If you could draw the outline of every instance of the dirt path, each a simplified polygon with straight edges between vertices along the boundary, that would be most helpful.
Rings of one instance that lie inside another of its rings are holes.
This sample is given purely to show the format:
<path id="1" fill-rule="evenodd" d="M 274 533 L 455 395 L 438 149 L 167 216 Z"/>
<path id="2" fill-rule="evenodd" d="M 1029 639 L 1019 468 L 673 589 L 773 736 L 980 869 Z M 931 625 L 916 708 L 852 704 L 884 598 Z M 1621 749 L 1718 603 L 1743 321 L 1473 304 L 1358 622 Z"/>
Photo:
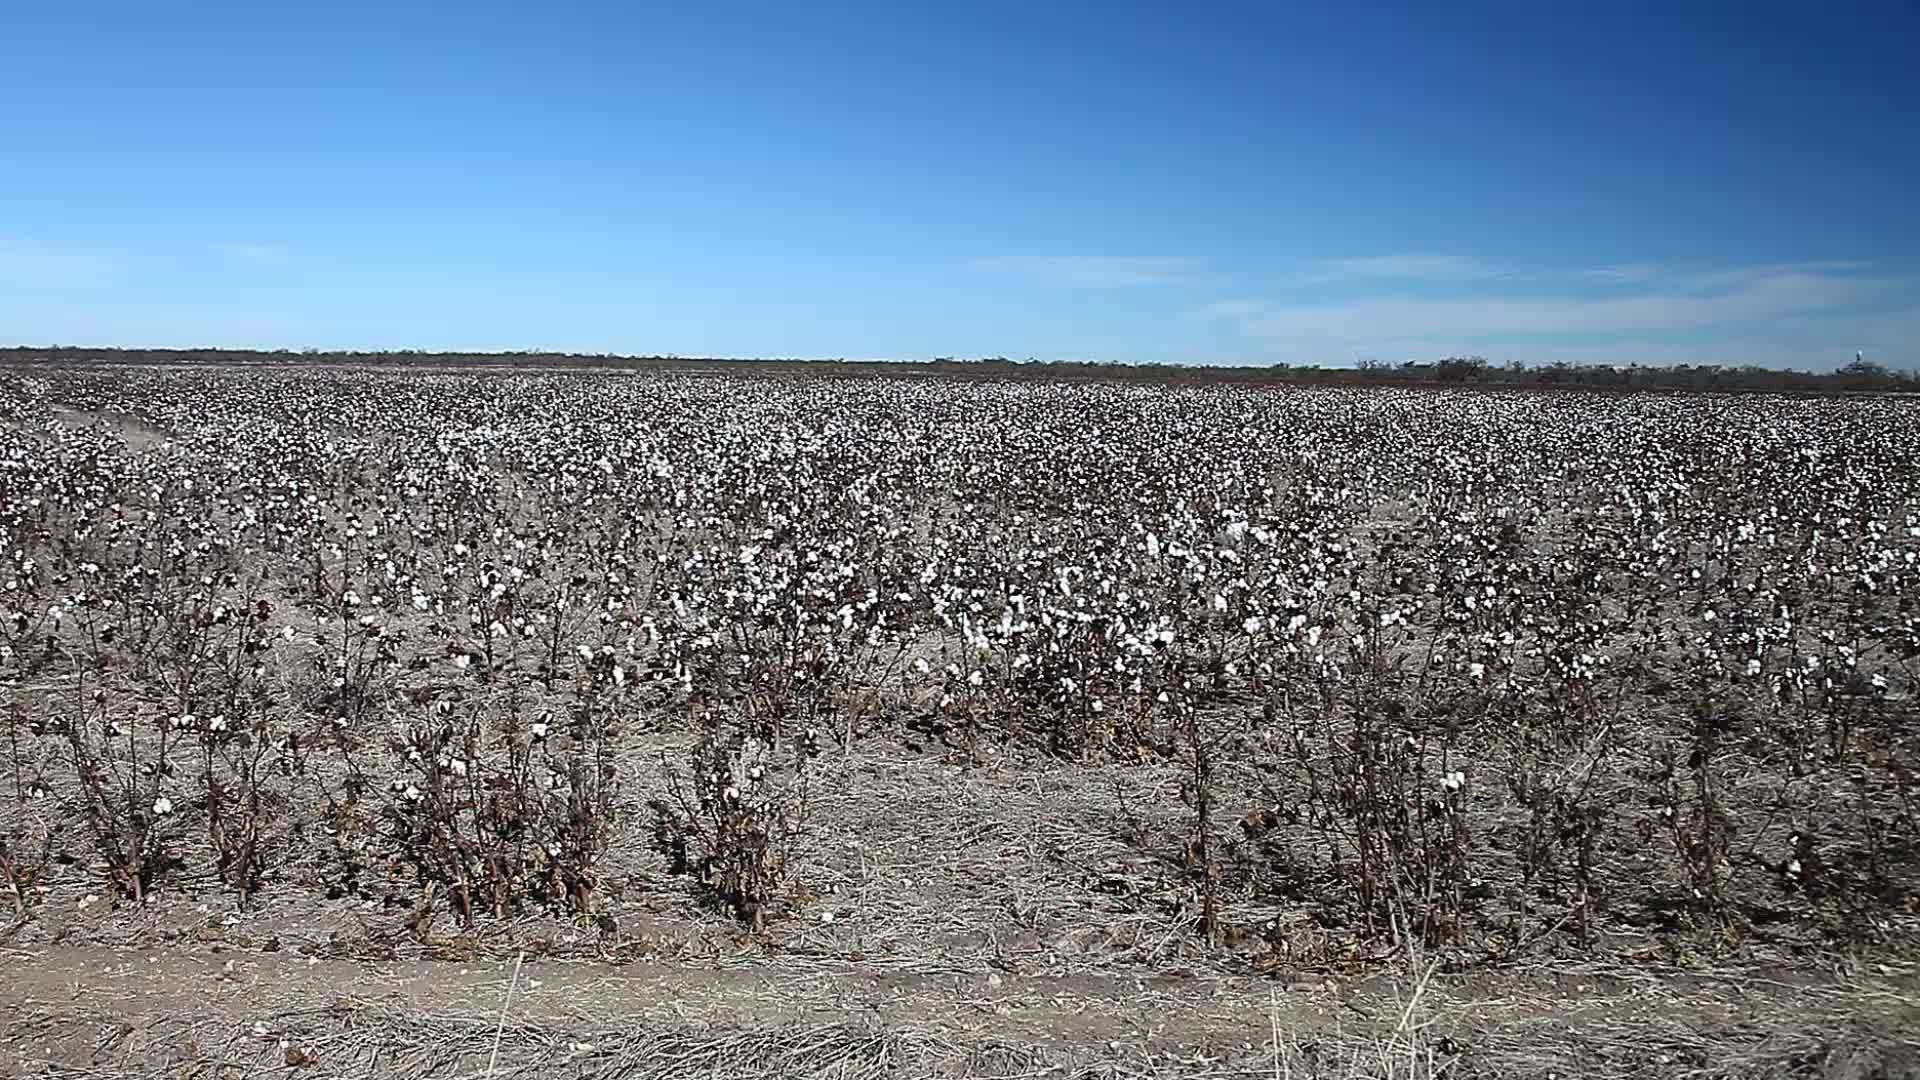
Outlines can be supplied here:
<path id="1" fill-rule="evenodd" d="M 727 969 L 546 959 L 525 963 L 425 961 L 372 964 L 277 953 L 51 947 L 0 951 L 0 1076 L 485 1076 L 548 1076 L 1038 1076 L 1239 1076 L 1380 1075 L 1383 1051 L 1403 1066 L 1407 1051 L 1461 1076 L 1632 1075 L 1795 1075 L 1847 1079 L 1920 1075 L 1910 1040 L 1920 1036 L 1920 977 L 1911 973 L 1855 979 L 1615 978 L 1591 971 L 1432 979 L 1409 1013 L 1410 988 L 1388 979 L 1287 985 L 1253 978 L 920 976 L 771 958 L 765 967 Z"/>

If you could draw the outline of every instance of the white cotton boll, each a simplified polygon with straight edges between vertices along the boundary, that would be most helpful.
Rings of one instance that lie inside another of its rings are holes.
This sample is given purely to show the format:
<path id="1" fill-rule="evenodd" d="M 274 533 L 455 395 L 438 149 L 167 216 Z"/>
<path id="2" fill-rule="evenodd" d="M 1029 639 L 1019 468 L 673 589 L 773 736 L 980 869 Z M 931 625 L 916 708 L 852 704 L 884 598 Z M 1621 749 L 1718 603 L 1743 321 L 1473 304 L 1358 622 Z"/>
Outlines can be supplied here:
<path id="1" fill-rule="evenodd" d="M 171 814 L 173 810 L 173 805 L 170 799 L 163 795 L 156 799 L 152 805 L 152 811 L 157 816 L 166 816 Z"/>
<path id="2" fill-rule="evenodd" d="M 1229 607 L 1226 599 L 1223 594 L 1215 594 L 1213 598 L 1213 607 L 1216 612 L 1225 613 Z"/>

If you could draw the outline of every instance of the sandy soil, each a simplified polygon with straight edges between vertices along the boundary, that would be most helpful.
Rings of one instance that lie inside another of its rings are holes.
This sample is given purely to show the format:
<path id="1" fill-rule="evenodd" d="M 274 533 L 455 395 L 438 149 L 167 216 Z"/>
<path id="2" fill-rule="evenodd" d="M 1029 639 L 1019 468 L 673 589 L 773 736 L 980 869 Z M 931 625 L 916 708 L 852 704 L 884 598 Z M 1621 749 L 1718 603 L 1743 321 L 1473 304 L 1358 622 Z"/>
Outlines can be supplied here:
<path id="1" fill-rule="evenodd" d="M 1920 1031 L 1920 978 L 1913 971 L 1773 980 L 1744 976 L 1667 976 L 1583 968 L 1429 980 L 1417 995 L 1390 977 L 1292 982 L 1246 977 L 1028 977 L 986 970 L 962 976 L 919 976 L 763 955 L 730 967 L 551 959 L 355 962 L 210 944 L 156 950 L 74 945 L 4 951 L 9 980 L 0 989 L 0 1068 L 10 1075 L 227 1076 L 294 1067 L 317 1076 L 481 1076 L 499 1038 L 492 1075 L 1043 1075 L 1261 1076 L 1406 1074 L 1401 1056 L 1414 1047 L 1420 1069 L 1475 1076 L 1769 1074 L 1857 1078 L 1920 1075 L 1913 1039 Z"/>

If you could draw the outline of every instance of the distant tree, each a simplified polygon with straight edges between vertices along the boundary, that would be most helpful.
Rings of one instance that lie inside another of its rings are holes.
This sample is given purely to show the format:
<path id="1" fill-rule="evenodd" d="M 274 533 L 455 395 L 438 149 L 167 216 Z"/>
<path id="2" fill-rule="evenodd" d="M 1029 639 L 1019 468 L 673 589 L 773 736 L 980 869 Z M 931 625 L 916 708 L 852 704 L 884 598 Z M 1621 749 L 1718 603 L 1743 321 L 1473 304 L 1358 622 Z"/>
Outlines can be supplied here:
<path id="1" fill-rule="evenodd" d="M 1443 360 L 1437 365 L 1436 376 L 1442 382 L 1457 383 L 1482 381 L 1486 378 L 1490 365 L 1484 357 L 1450 357 Z"/>
<path id="2" fill-rule="evenodd" d="M 1836 371 L 1837 376 L 1852 383 L 1886 383 L 1899 380 L 1900 376 L 1890 368 L 1875 362 L 1866 360 L 1862 354 L 1856 353 L 1855 359 Z"/>

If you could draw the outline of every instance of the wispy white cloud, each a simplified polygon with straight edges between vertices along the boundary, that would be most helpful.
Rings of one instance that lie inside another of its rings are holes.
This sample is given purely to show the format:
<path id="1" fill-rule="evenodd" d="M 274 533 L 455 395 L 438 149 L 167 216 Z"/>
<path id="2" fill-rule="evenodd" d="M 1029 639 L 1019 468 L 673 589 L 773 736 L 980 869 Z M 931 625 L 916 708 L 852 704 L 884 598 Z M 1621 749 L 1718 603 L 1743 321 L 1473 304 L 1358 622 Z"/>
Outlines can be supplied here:
<path id="1" fill-rule="evenodd" d="M 11 284 L 72 286 L 86 284 L 107 278 L 122 268 L 123 260 L 116 256 L 92 250 L 44 245 L 15 237 L 0 236 L 0 281 Z"/>
<path id="2" fill-rule="evenodd" d="M 1214 301 L 1201 307 L 1194 312 L 1195 317 L 1202 319 L 1239 320 L 1256 318 L 1273 309 L 1273 302 L 1262 298 L 1231 298 Z"/>
<path id="3" fill-rule="evenodd" d="M 1645 290 L 1697 294 L 1735 290 L 1797 276 L 1843 279 L 1858 277 L 1862 272 L 1873 269 L 1872 262 L 1849 260 L 1810 260 L 1806 261 L 1721 265 L 1638 263 L 1589 271 L 1615 283 L 1642 286 Z"/>
<path id="4" fill-rule="evenodd" d="M 1470 281 L 1501 277 L 1512 271 L 1506 263 L 1469 256 L 1442 254 L 1392 254 L 1379 256 L 1310 260 L 1294 275 L 1294 280 L 1304 283 L 1356 282 L 1390 280 L 1439 281 Z"/>
<path id="5" fill-rule="evenodd" d="M 1624 263 L 1591 268 L 1581 271 L 1579 275 L 1588 280 L 1604 284 L 1635 284 L 1653 281 L 1664 274 L 1663 268 L 1655 263 Z"/>
<path id="6" fill-rule="evenodd" d="M 1176 257 L 1088 256 L 997 256 L 971 259 L 968 266 L 975 271 L 1021 276 L 1045 285 L 1074 288 L 1111 288 L 1191 282 L 1203 276 L 1199 260 Z"/>
<path id="7" fill-rule="evenodd" d="M 212 244 L 214 252 L 224 258 L 237 262 L 258 266 L 283 266 L 290 261 L 291 254 L 285 246 L 279 244 L 252 242 L 224 242 Z"/>
<path id="8" fill-rule="evenodd" d="M 1362 283 L 1342 298 L 1325 301 L 1231 298 L 1195 310 L 1198 319 L 1221 321 L 1273 348 L 1341 355 L 1354 351 L 1398 358 L 1454 352 L 1496 352 L 1522 342 L 1529 357 L 1549 353 L 1645 357 L 1650 349 L 1670 356 L 1747 354 L 1763 344 L 1769 353 L 1806 349 L 1819 340 L 1850 349 L 1912 320 L 1900 314 L 1914 305 L 1915 281 L 1860 262 L 1824 261 L 1707 267 L 1654 264 L 1551 270 L 1518 270 L 1462 293 Z"/>

